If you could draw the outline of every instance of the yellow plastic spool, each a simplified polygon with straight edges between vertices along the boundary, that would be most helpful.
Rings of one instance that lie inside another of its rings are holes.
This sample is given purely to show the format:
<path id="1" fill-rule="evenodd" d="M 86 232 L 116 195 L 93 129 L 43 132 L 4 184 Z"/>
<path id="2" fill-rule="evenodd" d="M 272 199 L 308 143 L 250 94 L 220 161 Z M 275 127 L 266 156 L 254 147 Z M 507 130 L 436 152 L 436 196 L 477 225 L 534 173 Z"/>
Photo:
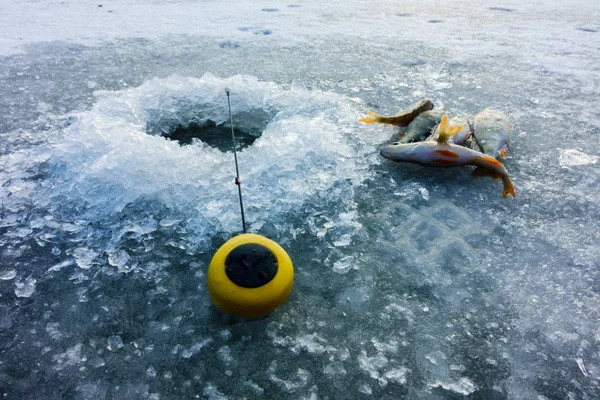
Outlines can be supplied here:
<path id="1" fill-rule="evenodd" d="M 213 302 L 226 312 L 246 317 L 260 317 L 268 314 L 284 303 L 292 290 L 294 275 L 292 261 L 284 249 L 275 242 L 257 234 L 241 234 L 229 240 L 216 252 L 211 261 L 208 272 L 208 289 Z"/>

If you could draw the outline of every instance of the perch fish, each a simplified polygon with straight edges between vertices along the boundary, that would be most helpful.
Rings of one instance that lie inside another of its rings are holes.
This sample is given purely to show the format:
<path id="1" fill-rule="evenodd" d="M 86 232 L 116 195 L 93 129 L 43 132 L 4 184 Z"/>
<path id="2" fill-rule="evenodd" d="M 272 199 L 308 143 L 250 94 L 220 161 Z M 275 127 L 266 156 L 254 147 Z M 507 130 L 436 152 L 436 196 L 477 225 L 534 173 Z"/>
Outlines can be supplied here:
<path id="1" fill-rule="evenodd" d="M 360 122 L 372 124 L 373 123 L 377 123 L 390 124 L 395 126 L 404 127 L 408 126 L 418 115 L 425 111 L 433 109 L 433 103 L 429 100 L 425 99 L 411 105 L 394 116 L 383 116 L 375 112 L 368 112 L 366 117 L 358 121 Z"/>
<path id="2" fill-rule="evenodd" d="M 506 159 L 508 147 L 512 131 L 512 125 L 509 119 L 503 112 L 489 108 L 477 114 L 474 118 L 473 133 L 475 139 L 482 152 L 495 158 Z"/>
<path id="3" fill-rule="evenodd" d="M 502 179 L 504 187 L 502 197 L 515 196 L 514 187 L 503 164 L 491 156 L 448 142 L 451 137 L 462 130 L 463 126 L 450 126 L 447 115 L 444 115 L 439 128 L 439 136 L 437 142 L 425 142 L 400 144 L 384 147 L 379 151 L 382 156 L 395 162 L 411 162 L 426 166 L 443 167 L 454 167 L 472 165 L 478 167 L 473 171 L 472 176 L 488 176 L 498 180 Z"/>

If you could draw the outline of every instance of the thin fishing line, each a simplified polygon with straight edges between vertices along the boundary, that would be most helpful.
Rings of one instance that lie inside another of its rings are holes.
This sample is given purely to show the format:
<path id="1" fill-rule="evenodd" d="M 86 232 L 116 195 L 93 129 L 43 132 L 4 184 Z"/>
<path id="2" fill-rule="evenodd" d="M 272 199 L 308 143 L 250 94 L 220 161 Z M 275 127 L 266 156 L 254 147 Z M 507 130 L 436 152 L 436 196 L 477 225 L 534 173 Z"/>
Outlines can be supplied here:
<path id="1" fill-rule="evenodd" d="M 237 185 L 238 189 L 239 198 L 241 214 L 243 230 L 243 233 L 246 233 L 246 227 L 242 196 L 241 187 L 241 181 L 239 175 L 239 170 L 237 158 L 236 147 L 236 143 L 234 131 L 232 115 L 230 101 L 230 92 L 228 88 L 226 90 L 229 112 L 231 128 L 234 158 L 235 160 L 236 175 L 235 184 Z"/>

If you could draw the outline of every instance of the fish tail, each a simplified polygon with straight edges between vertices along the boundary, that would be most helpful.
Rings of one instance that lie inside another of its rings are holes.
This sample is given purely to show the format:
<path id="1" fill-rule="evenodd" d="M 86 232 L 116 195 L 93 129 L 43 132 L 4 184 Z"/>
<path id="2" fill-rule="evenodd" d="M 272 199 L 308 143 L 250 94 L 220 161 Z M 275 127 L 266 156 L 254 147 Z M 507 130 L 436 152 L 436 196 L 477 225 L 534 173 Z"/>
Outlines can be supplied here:
<path id="1" fill-rule="evenodd" d="M 502 197 L 505 198 L 509 195 L 510 195 L 514 198 L 515 196 L 514 187 L 508 175 L 509 174 L 505 174 L 502 178 L 504 186 L 504 191 L 503 189 Z"/>
<path id="2" fill-rule="evenodd" d="M 368 112 L 366 117 L 360 120 L 359 121 L 359 122 L 371 124 L 376 123 L 383 123 L 384 121 L 384 117 L 379 114 L 375 112 Z"/>
<path id="3" fill-rule="evenodd" d="M 505 198 L 510 194 L 514 199 L 515 195 L 514 187 L 505 169 L 502 166 L 502 170 L 500 171 L 482 166 L 478 166 L 472 173 L 471 175 L 477 177 L 485 176 L 490 177 L 496 180 L 502 179 L 504 187 L 502 197 Z M 493 160 L 492 164 L 503 165 L 494 159 L 490 159 Z"/>

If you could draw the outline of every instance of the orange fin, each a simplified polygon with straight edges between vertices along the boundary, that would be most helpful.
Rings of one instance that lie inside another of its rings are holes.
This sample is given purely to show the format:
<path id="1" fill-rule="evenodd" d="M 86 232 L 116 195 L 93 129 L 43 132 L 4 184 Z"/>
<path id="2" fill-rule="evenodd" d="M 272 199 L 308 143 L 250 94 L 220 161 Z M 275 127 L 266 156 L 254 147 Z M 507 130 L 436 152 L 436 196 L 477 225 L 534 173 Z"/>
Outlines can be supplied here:
<path id="1" fill-rule="evenodd" d="M 358 121 L 359 122 L 371 124 L 373 123 L 377 123 L 381 122 L 382 118 L 383 117 L 379 114 L 375 112 L 368 112 L 366 117 Z"/>
<path id="2" fill-rule="evenodd" d="M 502 194 L 502 197 L 505 198 L 509 195 L 511 195 L 514 199 L 515 195 L 514 187 L 508 176 L 506 176 L 504 180 L 504 190 Z"/>
<path id="3" fill-rule="evenodd" d="M 506 159 L 508 151 L 507 145 L 505 144 L 498 152 L 499 157 L 503 159 Z"/>
<path id="4" fill-rule="evenodd" d="M 457 133 L 462 130 L 463 126 L 450 126 L 449 121 L 447 114 L 444 114 L 440 123 L 439 128 L 439 135 L 437 140 L 439 144 L 447 143 L 449 139 Z"/>
<path id="5" fill-rule="evenodd" d="M 514 198 L 515 196 L 514 187 L 508 175 L 502 176 L 496 172 L 492 170 L 481 167 L 477 167 L 472 173 L 471 175 L 476 177 L 487 176 L 497 180 L 503 179 L 504 189 L 502 195 L 503 199 L 510 195 Z"/>

